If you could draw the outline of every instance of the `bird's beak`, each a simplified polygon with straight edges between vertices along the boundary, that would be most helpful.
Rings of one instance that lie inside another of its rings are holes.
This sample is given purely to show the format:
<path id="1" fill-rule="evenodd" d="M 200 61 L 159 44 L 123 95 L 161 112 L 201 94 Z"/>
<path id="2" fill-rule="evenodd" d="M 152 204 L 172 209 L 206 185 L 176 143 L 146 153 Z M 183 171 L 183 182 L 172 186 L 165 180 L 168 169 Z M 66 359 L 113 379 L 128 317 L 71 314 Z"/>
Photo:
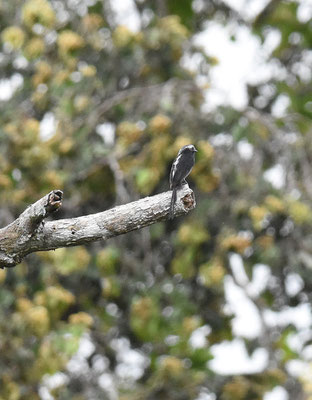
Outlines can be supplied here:
<path id="1" fill-rule="evenodd" d="M 194 147 L 194 152 L 198 152 L 199 151 L 195 148 Z"/>

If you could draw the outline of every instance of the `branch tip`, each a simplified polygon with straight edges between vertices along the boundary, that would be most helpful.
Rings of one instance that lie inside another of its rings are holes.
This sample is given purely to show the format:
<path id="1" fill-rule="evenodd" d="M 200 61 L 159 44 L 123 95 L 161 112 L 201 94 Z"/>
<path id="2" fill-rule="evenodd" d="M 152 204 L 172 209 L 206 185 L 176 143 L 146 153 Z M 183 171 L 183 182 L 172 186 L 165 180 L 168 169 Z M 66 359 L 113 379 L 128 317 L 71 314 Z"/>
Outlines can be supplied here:
<path id="1" fill-rule="evenodd" d="M 185 209 L 190 210 L 194 208 L 195 208 L 196 204 L 195 197 L 193 192 L 189 192 L 191 193 L 187 193 L 182 199 L 183 204 L 185 208 Z"/>
<path id="2" fill-rule="evenodd" d="M 48 213 L 54 212 L 58 210 L 61 207 L 63 198 L 63 192 L 60 190 L 54 190 L 49 193 L 46 205 L 45 206 L 46 209 Z"/>

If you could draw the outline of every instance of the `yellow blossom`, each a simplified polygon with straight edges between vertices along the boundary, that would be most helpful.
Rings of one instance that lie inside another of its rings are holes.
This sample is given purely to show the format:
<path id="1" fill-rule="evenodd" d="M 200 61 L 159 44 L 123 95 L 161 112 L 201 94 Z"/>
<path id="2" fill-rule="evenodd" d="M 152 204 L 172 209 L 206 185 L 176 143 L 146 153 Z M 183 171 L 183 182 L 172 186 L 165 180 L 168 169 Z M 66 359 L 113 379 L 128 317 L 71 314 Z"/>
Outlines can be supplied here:
<path id="1" fill-rule="evenodd" d="M 246 378 L 242 377 L 235 377 L 224 385 L 222 399 L 227 400 L 242 400 L 246 398 L 249 388 L 249 383 Z"/>
<path id="2" fill-rule="evenodd" d="M 285 211 L 285 207 L 283 201 L 277 197 L 272 195 L 267 195 L 264 201 L 264 202 L 269 211 L 270 211 L 273 213 L 281 213 Z"/>
<path id="3" fill-rule="evenodd" d="M 86 77 L 92 77 L 96 75 L 97 71 L 96 67 L 93 65 L 87 65 L 80 68 L 80 72 Z"/>
<path id="4" fill-rule="evenodd" d="M 5 281 L 6 275 L 6 270 L 4 269 L 0 269 L 0 283 L 3 283 Z"/>
<path id="5" fill-rule="evenodd" d="M 131 314 L 137 318 L 141 319 L 141 320 L 145 321 L 149 320 L 152 316 L 155 310 L 155 306 L 151 297 L 142 297 L 137 299 L 133 302 L 131 309 Z"/>
<path id="6" fill-rule="evenodd" d="M 213 158 L 214 154 L 214 149 L 209 142 L 204 140 L 200 140 L 197 144 L 197 148 L 201 156 L 202 155 L 205 159 L 206 160 L 210 160 Z"/>
<path id="7" fill-rule="evenodd" d="M 49 100 L 46 92 L 44 93 L 43 93 L 39 91 L 34 91 L 31 96 L 31 99 L 34 104 L 41 110 L 44 110 L 46 107 Z"/>
<path id="8" fill-rule="evenodd" d="M 42 306 L 37 306 L 29 308 L 25 311 L 25 315 L 28 326 L 31 331 L 39 336 L 43 336 L 44 334 L 48 332 L 50 324 L 49 316 L 48 312 L 46 308 Z"/>
<path id="9" fill-rule="evenodd" d="M 60 189 L 62 189 L 64 185 L 64 179 L 60 171 L 54 170 L 48 170 L 44 173 L 43 178 L 44 182 L 51 187 L 56 187 Z"/>
<path id="10" fill-rule="evenodd" d="M 264 249 L 266 249 L 270 248 L 274 244 L 274 240 L 273 236 L 267 235 L 262 235 L 256 239 L 256 244 Z"/>
<path id="11" fill-rule="evenodd" d="M 223 282 L 223 279 L 226 273 L 226 271 L 221 261 L 217 259 L 215 259 L 211 261 L 200 265 L 199 270 L 199 275 L 205 286 L 210 287 L 214 287 L 218 285 Z"/>
<path id="12" fill-rule="evenodd" d="M 53 83 L 57 86 L 62 85 L 65 81 L 69 79 L 70 75 L 70 71 L 66 70 L 60 70 L 55 76 L 53 80 Z"/>
<path id="13" fill-rule="evenodd" d="M 212 191 L 217 188 L 220 182 L 221 178 L 220 174 L 217 172 L 210 169 L 212 168 L 207 167 L 207 162 L 203 160 L 199 160 L 201 161 L 196 162 L 192 172 L 192 176 L 193 176 L 196 183 L 196 186 L 202 191 L 208 193 Z"/>
<path id="14" fill-rule="evenodd" d="M 32 308 L 33 307 L 33 303 L 28 299 L 24 297 L 20 298 L 19 298 L 16 303 L 17 310 L 21 312 L 25 312 Z"/>
<path id="15" fill-rule="evenodd" d="M 97 266 L 105 276 L 112 275 L 115 273 L 115 268 L 119 261 L 119 253 L 116 247 L 108 246 L 107 247 L 98 252 L 96 258 L 96 264 Z"/>
<path id="16" fill-rule="evenodd" d="M 93 318 L 88 314 L 84 312 L 77 312 L 79 313 L 71 314 L 69 317 L 69 322 L 72 324 L 79 324 L 84 325 L 88 327 L 91 327 L 93 323 Z"/>
<path id="17" fill-rule="evenodd" d="M 160 370 L 163 375 L 168 378 L 177 378 L 181 376 L 184 370 L 184 368 L 183 361 L 176 357 L 172 356 L 167 356 L 162 359 L 160 365 Z"/>
<path id="18" fill-rule="evenodd" d="M 103 283 L 102 292 L 103 296 L 107 298 L 114 297 L 118 297 L 120 294 L 120 290 L 121 290 L 119 281 L 116 277 L 112 276 L 110 277 L 106 277 Z"/>
<path id="19" fill-rule="evenodd" d="M 236 251 L 241 254 L 249 247 L 251 246 L 251 240 L 245 236 L 238 234 L 236 235 L 232 235 L 228 236 L 221 240 L 220 247 L 225 250 L 231 250 Z"/>
<path id="20" fill-rule="evenodd" d="M 24 49 L 24 55 L 29 59 L 35 59 L 41 56 L 43 53 L 45 49 L 45 45 L 43 40 L 40 38 L 36 37 L 28 41 Z"/>
<path id="21" fill-rule="evenodd" d="M 33 118 L 28 118 L 30 119 L 25 120 L 23 127 L 23 131 L 28 141 L 28 139 L 33 140 L 31 141 L 36 140 L 39 134 L 39 129 L 40 125 L 39 121 Z"/>
<path id="22" fill-rule="evenodd" d="M 11 45 L 13 49 L 17 49 L 21 48 L 23 44 L 25 39 L 25 35 L 22 29 L 16 26 L 11 26 L 5 29 L 4 29 L 1 35 L 3 42 L 7 42 Z"/>
<path id="23" fill-rule="evenodd" d="M 67 55 L 80 49 L 84 47 L 85 43 L 82 37 L 76 33 L 70 30 L 64 30 L 59 34 L 57 42 L 58 42 L 58 46 L 61 54 Z"/>
<path id="24" fill-rule="evenodd" d="M 143 130 L 135 123 L 127 121 L 124 121 L 119 124 L 116 131 L 117 135 L 120 139 L 122 144 L 125 146 L 127 146 L 140 139 L 143 133 Z"/>
<path id="25" fill-rule="evenodd" d="M 6 189 L 10 188 L 11 185 L 12 187 L 12 181 L 9 176 L 3 173 L 0 173 L 0 188 L 2 188 Z"/>
<path id="26" fill-rule="evenodd" d="M 132 43 L 134 35 L 133 34 L 127 27 L 123 25 L 118 25 L 120 26 L 117 26 L 112 36 L 115 46 L 121 48 L 129 46 Z"/>
<path id="27" fill-rule="evenodd" d="M 189 222 L 181 225 L 178 231 L 177 238 L 178 236 L 179 243 L 183 244 L 184 245 L 190 244 L 195 245 L 199 245 L 203 243 L 207 243 L 209 241 L 210 237 L 208 231 L 200 224 L 194 224 Z"/>
<path id="28" fill-rule="evenodd" d="M 155 134 L 167 132 L 170 128 L 172 123 L 170 118 L 165 115 L 161 114 L 158 114 L 152 118 L 149 123 L 149 128 L 152 133 L 157 133 Z"/>
<path id="29" fill-rule="evenodd" d="M 0 398 L 2 400 L 17 400 L 21 399 L 21 391 L 18 384 L 14 382 L 9 378 L 6 378 L 8 377 L 2 375 L 2 382 L 1 393 L 5 396 Z"/>
<path id="30" fill-rule="evenodd" d="M 48 82 L 51 77 L 52 73 L 52 69 L 50 65 L 46 62 L 45 61 L 41 61 L 36 64 L 36 73 L 33 77 L 33 79 L 32 79 L 35 86 L 38 86 L 39 84 Z"/>
<path id="31" fill-rule="evenodd" d="M 183 319 L 182 326 L 183 332 L 185 335 L 189 335 L 196 329 L 200 326 L 200 319 L 196 316 L 189 316 L 191 317 L 186 317 Z"/>
<path id="32" fill-rule="evenodd" d="M 70 292 L 61 287 L 51 286 L 44 291 L 37 293 L 34 300 L 35 304 L 45 306 L 50 310 L 54 310 L 56 311 L 64 309 L 70 305 L 74 303 L 75 299 L 74 295 Z"/>
<path id="33" fill-rule="evenodd" d="M 47 0 L 28 0 L 25 4 L 22 9 L 22 20 L 26 26 L 31 28 L 34 24 L 38 23 L 44 26 L 49 27 L 53 27 L 55 20 L 55 14 L 53 9 L 50 4 Z"/>
<path id="34" fill-rule="evenodd" d="M 184 251 L 178 252 L 176 256 L 173 259 L 171 263 L 171 270 L 173 274 L 179 274 L 185 279 L 193 278 L 196 272 L 195 269 L 195 264 L 194 260 L 196 256 L 196 248 L 192 247 L 186 247 Z"/>
<path id="35" fill-rule="evenodd" d="M 300 201 L 290 201 L 288 207 L 288 211 L 290 216 L 296 224 L 300 225 L 306 223 L 310 223 L 312 220 L 312 211 L 310 207 L 306 204 Z"/>
<path id="36" fill-rule="evenodd" d="M 63 139 L 59 145 L 59 150 L 61 154 L 66 154 L 70 152 L 73 148 L 75 143 L 73 139 L 71 137 L 67 137 Z"/>
<path id="37" fill-rule="evenodd" d="M 255 229 L 260 230 L 263 228 L 263 224 L 265 219 L 268 215 L 269 214 L 268 209 L 262 206 L 254 206 L 250 208 L 249 212 L 249 216 L 250 216 L 252 221 L 255 228 Z"/>
<path id="38" fill-rule="evenodd" d="M 84 27 L 87 31 L 94 31 L 100 28 L 103 24 L 103 19 L 99 14 L 93 13 L 92 13 L 85 15 L 83 18 L 82 23 Z"/>
<path id="39" fill-rule="evenodd" d="M 79 247 L 75 248 L 61 248 L 56 250 L 53 254 L 53 261 L 55 265 L 56 270 L 60 273 L 64 275 L 68 275 L 74 272 L 83 270 L 87 268 L 91 257 L 89 252 L 83 247 Z M 73 230 L 76 228 L 74 226 L 70 228 Z"/>
<path id="40" fill-rule="evenodd" d="M 75 108 L 78 112 L 82 112 L 83 111 L 89 106 L 90 102 L 90 97 L 89 97 L 85 95 L 77 95 L 74 100 L 74 104 Z"/>
<path id="41" fill-rule="evenodd" d="M 187 38 L 189 34 L 188 29 L 181 23 L 180 18 L 179 16 L 175 15 L 170 15 L 163 18 L 159 21 L 160 28 L 162 29 L 162 33 L 167 36 L 171 39 L 176 38 L 180 38 L 178 39 L 183 40 Z"/>

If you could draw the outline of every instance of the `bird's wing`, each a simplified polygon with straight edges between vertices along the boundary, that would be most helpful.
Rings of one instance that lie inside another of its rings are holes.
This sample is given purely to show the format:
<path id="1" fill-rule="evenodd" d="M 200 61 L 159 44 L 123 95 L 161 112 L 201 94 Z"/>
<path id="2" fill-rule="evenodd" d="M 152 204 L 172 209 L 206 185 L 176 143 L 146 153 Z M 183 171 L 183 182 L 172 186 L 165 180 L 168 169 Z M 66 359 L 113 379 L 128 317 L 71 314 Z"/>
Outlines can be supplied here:
<path id="1" fill-rule="evenodd" d="M 174 180 L 175 180 L 174 178 L 176 174 L 177 170 L 177 166 L 181 157 L 181 154 L 178 154 L 178 155 L 174 161 L 171 168 L 169 180 L 170 185 L 170 189 L 172 189 L 172 185 Z"/>

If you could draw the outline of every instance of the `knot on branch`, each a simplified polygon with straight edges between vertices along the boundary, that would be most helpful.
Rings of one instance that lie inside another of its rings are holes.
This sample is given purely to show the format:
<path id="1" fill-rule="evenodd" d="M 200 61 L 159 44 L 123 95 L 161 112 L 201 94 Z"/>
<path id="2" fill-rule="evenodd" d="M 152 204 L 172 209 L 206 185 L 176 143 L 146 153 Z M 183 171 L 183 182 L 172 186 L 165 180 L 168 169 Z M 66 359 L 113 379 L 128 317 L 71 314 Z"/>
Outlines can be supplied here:
<path id="1" fill-rule="evenodd" d="M 42 222 L 49 214 L 58 210 L 62 204 L 63 192 L 60 190 L 54 190 L 27 208 L 18 218 L 5 228 L 0 229 L 0 267 L 12 267 L 19 263 L 23 258 L 26 255 L 31 251 L 30 244 L 34 237 L 39 234 L 42 230 L 43 225 Z"/>
<path id="2" fill-rule="evenodd" d="M 60 190 L 54 190 L 49 193 L 47 198 L 47 202 L 45 205 L 45 206 L 47 213 L 51 213 L 56 211 L 61 207 L 63 198 L 63 192 Z"/>
<path id="3" fill-rule="evenodd" d="M 190 210 L 194 209 L 196 205 L 195 197 L 193 192 L 192 191 L 188 193 L 182 198 L 182 201 L 185 209 L 189 211 Z"/>

